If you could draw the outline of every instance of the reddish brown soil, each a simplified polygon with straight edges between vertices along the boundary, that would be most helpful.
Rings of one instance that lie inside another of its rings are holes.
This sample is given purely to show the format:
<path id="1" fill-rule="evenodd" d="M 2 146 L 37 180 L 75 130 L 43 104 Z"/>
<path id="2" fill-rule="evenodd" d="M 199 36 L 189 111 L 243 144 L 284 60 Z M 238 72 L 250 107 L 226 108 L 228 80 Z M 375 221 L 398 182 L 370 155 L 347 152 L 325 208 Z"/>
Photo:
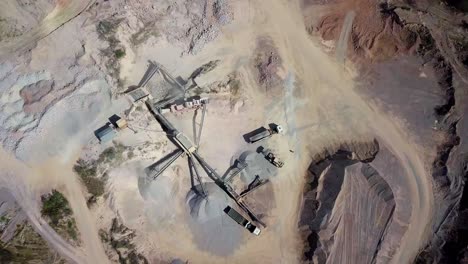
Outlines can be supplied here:
<path id="1" fill-rule="evenodd" d="M 357 12 L 353 24 L 351 34 L 348 44 L 348 53 L 350 58 L 355 59 L 369 59 L 373 61 L 378 61 L 390 58 L 400 53 L 407 53 L 413 50 L 418 42 L 417 37 L 415 34 L 402 27 L 398 18 L 392 11 L 372 0 L 342 0 L 335 3 L 327 3 L 328 7 L 321 19 L 314 25 L 309 25 L 309 32 L 313 34 L 317 34 L 325 40 L 338 40 L 344 22 L 344 18 L 349 11 Z"/>

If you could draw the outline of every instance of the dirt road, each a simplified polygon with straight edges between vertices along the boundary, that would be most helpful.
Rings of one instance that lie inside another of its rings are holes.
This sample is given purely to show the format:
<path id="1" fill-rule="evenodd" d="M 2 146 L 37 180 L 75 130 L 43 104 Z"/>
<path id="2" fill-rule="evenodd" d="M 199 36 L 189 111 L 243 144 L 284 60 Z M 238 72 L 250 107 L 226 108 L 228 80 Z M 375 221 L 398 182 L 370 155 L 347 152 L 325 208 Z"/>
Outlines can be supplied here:
<path id="1" fill-rule="evenodd" d="M 356 15 L 354 11 L 350 10 L 346 15 L 345 18 L 340 35 L 336 47 L 336 55 L 337 59 L 340 63 L 344 63 L 344 62 L 346 58 L 347 45 L 351 31 L 355 15 Z"/>
<path id="2" fill-rule="evenodd" d="M 394 263 L 410 263 L 424 241 L 430 223 L 433 202 L 432 186 L 418 152 L 408 135 L 400 128 L 396 122 L 374 107 L 354 91 L 354 75 L 344 65 L 315 45 L 306 31 L 299 5 L 286 0 L 256 1 L 241 0 L 236 2 L 239 7 L 235 24 L 218 40 L 195 59 L 190 59 L 199 63 L 211 60 L 215 56 L 236 65 L 248 93 L 258 105 L 258 113 L 264 110 L 265 95 L 259 92 L 256 77 L 249 65 L 241 62 L 249 60 L 257 38 L 267 36 L 273 41 L 283 61 L 284 89 L 283 100 L 274 99 L 273 107 L 264 116 L 285 124 L 288 137 L 281 147 L 286 150 L 294 149 L 294 157 L 288 159 L 281 175 L 273 180 L 277 205 L 274 222 L 258 239 L 251 239 L 227 260 L 213 257 L 197 249 L 185 235 L 185 229 L 177 226 L 175 230 L 162 230 L 156 247 L 168 255 L 186 257 L 195 263 L 220 262 L 245 263 L 246 259 L 266 262 L 280 259 L 282 263 L 296 263 L 301 257 L 301 243 L 297 230 L 300 202 L 303 186 L 303 176 L 310 161 L 309 153 L 316 153 L 331 145 L 364 137 L 377 137 L 387 145 L 404 166 L 409 177 L 399 187 L 408 189 L 412 195 L 409 201 L 403 201 L 412 204 L 412 216 L 406 233 L 393 259 Z M 102 249 L 93 220 L 86 206 L 78 183 L 71 173 L 71 166 L 61 164 L 54 169 L 45 167 L 35 181 L 25 177 L 18 178 L 17 186 L 36 186 L 30 189 L 12 189 L 24 202 L 23 206 L 33 224 L 50 243 L 71 260 L 83 263 L 106 263 L 107 259 Z M 41 186 L 54 186 L 63 185 L 65 193 L 77 218 L 77 224 L 85 244 L 86 253 L 71 247 L 45 225 L 39 214 L 36 185 Z M 1 47 L 0 57 L 8 51 L 27 48 L 33 42 L 45 36 L 77 14 L 93 1 L 72 1 L 67 8 L 58 8 L 47 17 L 39 28 L 17 40 L 18 46 Z M 232 72 L 231 65 L 220 78 Z M 182 236 L 181 240 L 174 241 L 176 236 Z"/>
<path id="3" fill-rule="evenodd" d="M 0 173 L 0 182 L 2 186 L 8 189 L 27 216 L 30 223 L 37 232 L 61 255 L 68 260 L 74 263 L 85 263 L 85 255 L 80 250 L 75 248 L 68 243 L 53 230 L 41 216 L 40 211 L 40 196 L 34 189 L 37 187 L 32 183 L 37 181 L 35 180 L 31 180 L 37 178 L 37 172 L 33 170 L 0 149 L 0 166 L 2 169 Z M 46 180 L 43 183 L 51 184 L 50 180 Z"/>
<path id="4" fill-rule="evenodd" d="M 302 22 L 299 7 L 280 0 L 270 1 L 267 7 L 260 2 L 256 7 L 264 12 L 266 22 L 262 26 L 268 25 L 267 31 L 269 36 L 273 39 L 279 50 L 287 71 L 295 74 L 301 83 L 301 96 L 308 98 L 309 102 L 303 108 L 296 110 L 296 115 L 303 120 L 313 120 L 321 124 L 320 130 L 312 129 L 305 133 L 310 135 L 301 141 L 305 144 L 311 144 L 310 148 L 318 150 L 322 146 L 338 141 L 369 134 L 377 137 L 390 148 L 394 155 L 399 158 L 409 176 L 398 188 L 408 188 L 411 194 L 410 201 L 402 201 L 411 203 L 412 211 L 409 225 L 398 250 L 392 258 L 392 263 L 407 263 L 412 261 L 427 238 L 428 230 L 431 224 L 433 200 L 432 184 L 421 159 L 421 155 L 407 134 L 398 126 L 397 122 L 370 105 L 354 91 L 352 76 L 344 71 L 342 65 L 333 60 L 310 41 Z M 290 197 L 288 204 L 296 204 L 297 201 Z M 291 193 L 292 186 L 288 186 L 287 192 Z M 284 186 L 282 192 L 286 192 Z M 352 12 L 350 19 L 352 21 Z"/>
<path id="5" fill-rule="evenodd" d="M 108 259 L 105 253 L 97 232 L 93 218 L 86 204 L 78 179 L 72 172 L 72 163 L 65 165 L 62 161 L 58 159 L 36 166 L 27 166 L 15 158 L 0 149 L 0 156 L 2 172 L 0 175 L 0 182 L 9 190 L 26 214 L 30 223 L 37 232 L 56 250 L 63 256 L 74 263 L 107 263 Z M 40 211 L 41 207 L 40 194 L 51 188 L 56 188 L 62 191 L 67 198 L 73 211 L 74 216 L 83 244 L 83 248 L 75 248 L 58 235 L 47 223 L 42 217 Z"/>

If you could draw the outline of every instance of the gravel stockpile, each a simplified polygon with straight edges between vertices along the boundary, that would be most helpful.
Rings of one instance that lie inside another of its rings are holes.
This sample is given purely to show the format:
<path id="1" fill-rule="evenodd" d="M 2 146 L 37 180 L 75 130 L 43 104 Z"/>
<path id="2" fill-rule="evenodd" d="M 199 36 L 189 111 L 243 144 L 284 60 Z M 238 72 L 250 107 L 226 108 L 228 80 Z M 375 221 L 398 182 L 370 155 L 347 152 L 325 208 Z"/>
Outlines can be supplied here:
<path id="1" fill-rule="evenodd" d="M 206 198 L 201 197 L 193 190 L 189 191 L 186 199 L 191 218 L 189 222 L 190 227 L 193 233 L 195 242 L 200 249 L 216 255 L 227 256 L 231 254 L 240 246 L 243 235 L 246 234 L 245 230 L 224 213 L 224 208 L 229 205 L 233 206 L 232 202 L 228 197 L 226 193 L 213 183 L 204 183 L 204 189 L 207 194 Z"/>

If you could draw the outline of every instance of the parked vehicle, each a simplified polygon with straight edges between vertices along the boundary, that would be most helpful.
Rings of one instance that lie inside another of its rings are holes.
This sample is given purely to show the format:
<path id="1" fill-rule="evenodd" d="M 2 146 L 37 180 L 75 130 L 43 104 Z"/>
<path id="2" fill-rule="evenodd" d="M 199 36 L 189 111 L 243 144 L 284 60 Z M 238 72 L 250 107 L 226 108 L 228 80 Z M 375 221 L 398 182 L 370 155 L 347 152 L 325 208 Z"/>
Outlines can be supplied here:
<path id="1" fill-rule="evenodd" d="M 275 134 L 279 134 L 283 133 L 283 129 L 282 126 L 278 125 L 273 129 L 269 128 L 261 127 L 251 132 L 248 138 L 248 142 L 251 143 L 259 142 L 260 141 L 268 138 Z"/>
<path id="2" fill-rule="evenodd" d="M 262 152 L 266 159 L 275 166 L 279 168 L 283 167 L 284 163 L 283 161 L 282 161 L 278 158 L 268 149 Z"/>
<path id="3" fill-rule="evenodd" d="M 261 230 L 257 227 L 254 225 L 239 213 L 235 210 L 229 206 L 227 206 L 224 210 L 225 213 L 232 219 L 240 225 L 242 226 L 250 232 L 258 236 L 261 232 Z"/>

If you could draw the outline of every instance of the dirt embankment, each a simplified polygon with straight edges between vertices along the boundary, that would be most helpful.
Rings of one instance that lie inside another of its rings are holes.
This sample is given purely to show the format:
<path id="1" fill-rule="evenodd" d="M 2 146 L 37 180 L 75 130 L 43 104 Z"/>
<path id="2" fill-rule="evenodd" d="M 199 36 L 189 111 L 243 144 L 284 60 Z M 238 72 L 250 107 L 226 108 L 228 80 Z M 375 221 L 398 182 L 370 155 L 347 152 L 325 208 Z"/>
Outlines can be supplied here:
<path id="1" fill-rule="evenodd" d="M 346 21 L 346 14 L 349 12 L 355 12 L 355 17 L 352 26 L 350 37 L 347 41 L 347 47 L 349 57 L 355 60 L 366 59 L 364 60 L 378 61 L 388 59 L 400 53 L 407 53 L 413 51 L 417 43 L 417 35 L 402 26 L 398 17 L 393 11 L 388 9 L 386 4 L 370 0 L 345 0 L 343 1 L 335 1 L 331 4 L 327 5 L 323 13 L 325 14 L 317 21 L 308 21 L 308 31 L 312 34 L 318 34 L 325 41 L 333 41 L 338 40 L 343 27 Z M 306 5 L 317 4 L 314 2 L 308 1 Z"/>
<path id="2" fill-rule="evenodd" d="M 428 30 L 434 40 L 433 44 L 439 49 L 444 57 L 456 68 L 456 72 L 466 81 L 466 67 L 468 63 L 468 53 L 466 48 L 468 44 L 467 31 L 468 15 L 448 5 L 431 1 L 409 1 L 405 0 L 387 1 L 357 0 L 339 0 L 325 3 L 312 0 L 303 2 L 307 26 L 310 34 L 320 36 L 325 42 L 338 40 L 343 26 L 346 26 L 346 16 L 348 12 L 355 12 L 356 16 L 353 22 L 350 38 L 348 40 L 348 53 L 350 58 L 357 61 L 380 61 L 390 59 L 402 54 L 414 54 L 417 50 L 426 40 L 426 36 L 420 30 Z M 309 10 L 316 10 L 318 6 L 322 16 L 318 19 L 307 19 Z"/>
<path id="3" fill-rule="evenodd" d="M 306 15 L 309 10 L 320 10 L 323 15 L 320 19 L 307 21 L 309 33 L 320 38 L 333 49 L 333 42 L 339 39 L 340 33 L 347 25 L 345 19 L 347 14 L 352 11 L 356 12 L 347 46 L 347 51 L 350 59 L 358 63 L 358 67 L 364 77 L 361 86 L 366 87 L 360 90 L 374 99 L 381 106 L 394 114 L 403 121 L 410 134 L 418 135 L 416 141 L 421 149 L 425 149 L 425 162 L 434 182 L 436 206 L 430 241 L 428 245 L 417 258 L 417 262 L 454 263 L 466 259 L 468 242 L 461 237 L 465 234 L 460 224 L 464 216 L 464 203 L 467 191 L 463 187 L 467 177 L 466 169 L 468 148 L 465 140 L 467 131 L 466 110 L 466 93 L 468 70 L 467 50 L 468 44 L 467 13 L 460 1 L 407 1 L 403 0 L 378 2 L 362 0 L 343 0 L 330 2 L 312 1 L 304 1 Z M 393 67 L 392 77 L 388 74 Z M 337 53 L 340 47 L 336 47 Z"/>
<path id="4" fill-rule="evenodd" d="M 383 167 L 379 160 L 374 161 L 379 154 L 379 144 L 375 141 L 368 142 L 344 144 L 333 151 L 328 151 L 317 156 L 308 168 L 307 184 L 305 188 L 300 222 L 299 226 L 306 238 L 303 238 L 307 241 L 303 260 L 319 263 L 331 262 L 336 263 L 348 262 L 353 263 L 370 263 L 391 258 L 392 249 L 396 249 L 397 245 L 387 242 L 402 236 L 405 229 L 405 224 L 396 227 L 397 223 L 392 223 L 394 217 L 399 218 L 404 222 L 410 220 L 407 216 L 402 218 L 402 212 L 395 212 L 395 199 L 390 183 L 396 179 L 392 172 L 398 170 L 398 165 Z"/>

